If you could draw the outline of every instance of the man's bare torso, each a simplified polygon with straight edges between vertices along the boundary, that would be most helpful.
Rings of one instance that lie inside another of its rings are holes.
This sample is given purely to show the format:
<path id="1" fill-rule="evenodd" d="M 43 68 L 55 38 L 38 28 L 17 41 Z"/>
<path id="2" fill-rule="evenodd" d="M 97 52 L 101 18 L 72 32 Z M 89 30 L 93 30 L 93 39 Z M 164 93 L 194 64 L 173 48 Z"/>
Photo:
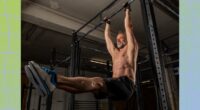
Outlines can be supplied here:
<path id="1" fill-rule="evenodd" d="M 113 63 L 113 73 L 112 77 L 115 78 L 121 77 L 122 76 L 126 76 L 134 81 L 135 81 L 135 71 L 137 71 L 133 69 L 135 69 L 136 62 L 135 64 L 136 61 L 131 61 L 127 60 L 130 59 L 127 57 L 132 57 L 136 56 L 134 54 L 136 53 L 133 53 L 133 55 L 128 56 L 127 51 L 128 47 L 127 49 L 127 45 L 121 49 L 116 50 L 113 55 L 112 57 Z"/>

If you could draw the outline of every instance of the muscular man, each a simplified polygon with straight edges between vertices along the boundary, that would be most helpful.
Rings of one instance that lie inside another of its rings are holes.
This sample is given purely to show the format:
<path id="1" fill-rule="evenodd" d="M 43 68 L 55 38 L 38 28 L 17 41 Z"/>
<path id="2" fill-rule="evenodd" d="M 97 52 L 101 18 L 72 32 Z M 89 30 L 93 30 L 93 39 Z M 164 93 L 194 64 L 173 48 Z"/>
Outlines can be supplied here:
<path id="1" fill-rule="evenodd" d="M 112 57 L 113 63 L 113 71 L 112 78 L 90 77 L 92 78 L 86 77 L 68 77 L 56 74 L 55 73 L 55 72 L 46 68 L 41 68 L 39 65 L 32 61 L 30 61 L 28 65 L 25 66 L 25 70 L 28 77 L 39 92 L 43 95 L 47 95 L 53 92 L 55 88 L 62 89 L 68 92 L 74 93 L 93 92 L 97 98 L 102 98 L 105 96 L 109 98 L 114 101 L 121 101 L 127 100 L 131 97 L 133 93 L 135 88 L 134 88 L 136 77 L 136 65 L 138 53 L 138 45 L 134 35 L 133 30 L 130 13 L 130 8 L 125 7 L 125 12 L 125 20 L 124 18 L 125 33 L 119 32 L 116 38 L 116 40 L 117 46 L 115 47 L 111 39 L 110 25 L 110 21 L 109 19 L 105 19 L 106 23 L 105 30 L 105 39 L 107 48 L 109 52 Z"/>

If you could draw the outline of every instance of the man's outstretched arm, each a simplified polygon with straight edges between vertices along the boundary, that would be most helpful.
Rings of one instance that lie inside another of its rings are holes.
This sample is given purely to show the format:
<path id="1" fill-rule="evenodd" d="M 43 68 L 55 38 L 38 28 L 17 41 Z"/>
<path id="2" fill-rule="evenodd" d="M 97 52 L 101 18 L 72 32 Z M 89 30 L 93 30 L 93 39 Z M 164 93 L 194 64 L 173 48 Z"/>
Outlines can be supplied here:
<path id="1" fill-rule="evenodd" d="M 104 34 L 107 48 L 109 52 L 111 55 L 112 56 L 115 49 L 115 47 L 111 39 L 112 35 L 111 37 L 110 25 L 109 21 L 105 21 L 106 23 Z"/>
<path id="2" fill-rule="evenodd" d="M 124 21 L 126 36 L 127 36 L 127 40 L 128 50 L 130 51 L 134 51 L 138 49 L 138 44 L 136 40 L 135 36 L 133 32 L 133 26 L 131 21 L 130 8 L 128 7 L 126 7 L 125 13 L 125 17 Z"/>
<path id="3" fill-rule="evenodd" d="M 129 57 L 128 57 L 130 62 L 134 63 L 133 64 L 133 68 L 135 72 L 134 73 L 136 73 L 136 67 L 137 69 L 136 65 L 138 53 L 138 48 L 139 50 L 138 44 L 136 40 L 135 36 L 133 32 L 133 26 L 131 20 L 130 11 L 130 7 L 128 7 L 127 9 L 126 7 L 125 14 L 125 28 L 127 39 L 128 50 L 127 53 Z M 134 74 L 134 80 L 135 82 L 136 75 L 137 74 Z"/>

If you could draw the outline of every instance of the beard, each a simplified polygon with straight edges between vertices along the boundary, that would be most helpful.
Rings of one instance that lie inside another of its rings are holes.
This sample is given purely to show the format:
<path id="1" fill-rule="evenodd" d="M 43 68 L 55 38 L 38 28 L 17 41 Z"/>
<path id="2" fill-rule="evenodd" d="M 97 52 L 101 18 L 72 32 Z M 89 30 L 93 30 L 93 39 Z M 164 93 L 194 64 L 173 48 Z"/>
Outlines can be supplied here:
<path id="1" fill-rule="evenodd" d="M 126 42 L 124 41 L 120 43 L 117 43 L 117 47 L 120 49 L 124 47 L 126 44 Z"/>

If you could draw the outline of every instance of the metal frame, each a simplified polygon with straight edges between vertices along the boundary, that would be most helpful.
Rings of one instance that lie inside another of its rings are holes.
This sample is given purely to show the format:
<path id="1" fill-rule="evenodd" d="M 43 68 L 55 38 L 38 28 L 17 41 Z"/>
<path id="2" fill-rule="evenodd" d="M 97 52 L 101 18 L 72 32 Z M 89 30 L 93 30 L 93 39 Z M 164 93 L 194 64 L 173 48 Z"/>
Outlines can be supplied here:
<path id="1" fill-rule="evenodd" d="M 50 67 L 51 71 L 52 69 L 53 71 L 56 64 L 56 48 L 53 48 L 51 52 L 51 56 L 50 65 L 51 63 Z M 51 110 L 52 104 L 52 100 L 53 94 L 51 94 L 47 96 L 46 103 L 46 110 Z"/>
<path id="2" fill-rule="evenodd" d="M 178 21 L 179 17 L 179 13 L 178 8 L 177 9 L 174 5 L 170 4 L 171 3 L 166 0 L 153 0 L 153 2 L 155 5 L 157 7 L 169 15 L 173 18 Z"/>
<path id="3" fill-rule="evenodd" d="M 76 30 L 78 31 L 73 32 L 77 34 L 79 32 L 84 28 L 95 19 L 100 16 L 101 16 L 103 12 L 110 8 L 111 6 L 115 4 L 117 0 L 113 0 L 112 2 L 99 12 L 92 18 L 82 26 L 78 29 Z"/>
<path id="4" fill-rule="evenodd" d="M 143 108 L 144 104 L 142 95 L 141 91 L 142 93 L 141 88 L 140 82 L 141 80 L 141 73 L 139 64 L 137 68 L 136 79 L 136 94 L 137 104 L 138 110 L 144 110 L 144 106 Z"/>
<path id="5" fill-rule="evenodd" d="M 166 80 L 168 84 L 169 97 L 170 103 L 172 106 L 172 110 L 178 110 L 179 108 L 179 104 L 178 106 L 179 102 L 179 97 L 177 84 L 175 76 L 176 75 L 172 73 L 175 73 L 173 69 L 174 68 L 173 65 L 174 63 L 178 63 L 179 62 L 178 60 L 174 60 L 172 61 L 171 57 L 167 55 L 164 55 L 163 58 L 165 62 L 169 62 L 170 63 L 166 63 L 166 67 L 165 70 L 167 74 L 166 73 L 166 78 L 169 80 Z"/>
<path id="6" fill-rule="evenodd" d="M 40 110 L 41 106 L 41 101 L 42 97 L 40 95 L 39 97 L 38 106 L 38 110 Z"/>
<path id="7" fill-rule="evenodd" d="M 110 65 L 108 64 L 110 64 L 109 60 L 107 60 L 106 65 L 108 73 L 107 72 L 107 77 L 112 77 L 112 75 L 110 71 Z M 108 110 L 113 110 L 113 107 L 112 100 L 108 99 Z"/>
<path id="8" fill-rule="evenodd" d="M 98 24 L 94 26 L 95 27 L 91 29 L 78 39 L 77 42 L 84 38 L 85 37 L 90 33 L 97 29 L 99 27 L 103 24 L 104 24 L 104 22 L 102 19 Z M 124 6 L 121 7 L 121 8 L 116 11 L 112 14 L 110 14 L 112 15 L 107 18 L 110 19 L 120 12 L 123 8 L 124 10 Z M 136 0 L 130 0 L 126 3 L 130 4 L 134 2 Z M 100 12 L 102 13 L 97 13 L 100 15 L 104 12 Z M 87 26 L 89 24 L 88 22 Z M 84 26 L 86 26 L 85 24 Z M 77 33 L 76 31 L 75 33 Z M 104 11 L 105 11 L 105 10 L 104 9 Z"/>
<path id="9" fill-rule="evenodd" d="M 161 101 L 161 106 L 162 110 L 170 110 L 171 108 L 168 102 L 167 97 L 166 86 L 165 88 L 166 83 L 164 81 L 165 72 L 164 70 L 163 61 L 161 57 L 160 50 L 161 50 L 159 42 L 157 29 L 156 24 L 156 22 L 154 14 L 154 10 L 152 4 L 150 0 L 141 0 L 141 5 L 145 28 L 147 35 L 147 39 L 149 46 L 148 45 L 151 58 L 151 62 L 153 65 L 153 70 L 157 75 L 157 79 L 159 90 L 159 97 Z"/>
<path id="10" fill-rule="evenodd" d="M 74 77 L 76 72 L 77 72 L 77 65 L 76 67 L 77 61 L 77 57 L 76 59 L 77 55 L 77 49 L 81 47 L 79 47 L 79 41 L 77 44 L 76 40 L 77 42 L 77 35 L 74 31 L 72 34 L 73 36 L 72 37 L 71 52 L 70 68 L 69 72 L 69 76 Z M 68 110 L 74 110 L 75 95 L 70 93 L 68 99 L 66 99 L 71 101 L 68 101 Z"/>
<path id="11" fill-rule="evenodd" d="M 54 95 L 51 94 L 47 96 L 46 103 L 46 110 L 51 110 L 52 104 L 52 96 Z"/>
<path id="12" fill-rule="evenodd" d="M 29 89 L 27 100 L 26 102 L 27 106 L 26 104 L 26 110 L 30 110 L 31 99 L 32 93 L 32 91 L 33 85 L 30 81 L 29 86 L 30 84 Z"/>

